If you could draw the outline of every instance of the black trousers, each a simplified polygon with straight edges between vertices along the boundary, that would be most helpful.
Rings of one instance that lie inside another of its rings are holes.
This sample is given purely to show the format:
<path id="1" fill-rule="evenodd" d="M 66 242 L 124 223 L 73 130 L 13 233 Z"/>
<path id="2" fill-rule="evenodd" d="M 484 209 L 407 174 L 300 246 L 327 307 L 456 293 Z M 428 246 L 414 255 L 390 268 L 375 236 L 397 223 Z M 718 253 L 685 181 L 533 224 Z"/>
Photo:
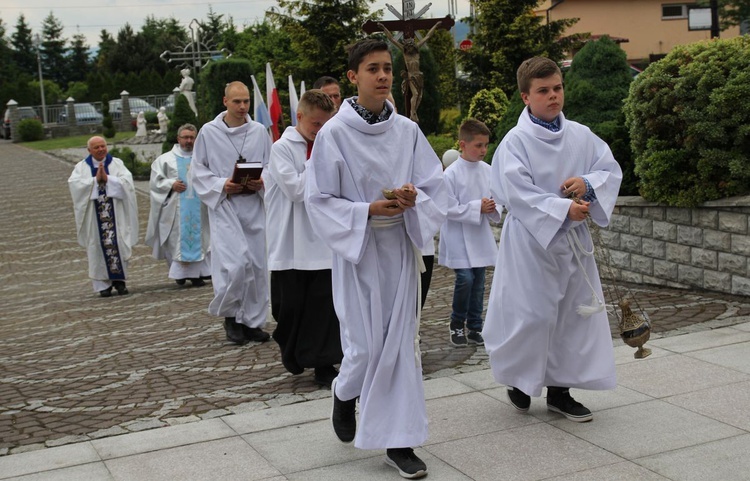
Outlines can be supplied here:
<path id="1" fill-rule="evenodd" d="M 426 269 L 425 273 L 421 273 L 421 307 L 423 310 L 431 282 L 432 275 L 434 262 L 434 255 L 430 255 L 428 256 L 423 256 L 423 259 Z"/>
<path id="2" fill-rule="evenodd" d="M 341 346 L 339 323 L 333 305 L 331 277 L 331 270 L 306 271 L 302 270 L 284 270 L 271 272 L 271 302 L 272 314 L 278 325 L 272 335 L 280 347 L 283 365 L 291 374 L 301 374 L 305 368 L 322 367 L 340 363 L 343 357 Z"/>

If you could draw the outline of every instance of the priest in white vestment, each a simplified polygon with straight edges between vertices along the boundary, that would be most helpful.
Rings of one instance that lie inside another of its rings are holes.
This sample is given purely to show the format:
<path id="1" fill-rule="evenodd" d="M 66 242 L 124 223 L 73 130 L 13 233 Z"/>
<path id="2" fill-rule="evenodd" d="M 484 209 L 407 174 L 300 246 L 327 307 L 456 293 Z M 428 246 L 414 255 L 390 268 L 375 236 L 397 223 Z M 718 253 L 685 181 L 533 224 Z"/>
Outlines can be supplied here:
<path id="1" fill-rule="evenodd" d="M 492 164 L 491 191 L 497 203 L 504 205 L 508 212 L 503 227 L 483 335 L 495 380 L 509 387 L 508 395 L 515 408 L 523 412 L 529 410 L 530 396 L 540 396 L 547 387 L 547 409 L 576 422 L 592 420 L 591 411 L 570 396 L 569 388 L 596 390 L 613 389 L 616 385 L 613 344 L 590 235 L 586 222 L 587 217 L 600 226 L 607 226 L 617 199 L 622 173 L 608 146 L 585 126 L 566 119 L 561 111 L 564 100 L 562 77 L 556 64 L 548 59 L 536 57 L 523 63 L 518 72 L 520 94 L 527 106 L 521 114 L 517 125 L 503 139 L 494 156 Z"/>
<path id="2" fill-rule="evenodd" d="M 268 274 L 266 256 L 264 189 L 262 179 L 252 180 L 245 186 L 231 181 L 236 163 L 250 163 L 266 167 L 272 142 L 264 126 L 251 120 L 249 115 L 250 97 L 248 88 L 242 82 L 231 82 L 225 89 L 224 104 L 227 109 L 201 128 L 195 143 L 191 165 L 193 186 L 200 199 L 208 207 L 211 244 L 211 267 L 214 298 L 207 308 L 210 314 L 223 317 L 226 336 L 230 342 L 241 345 L 251 341 L 262 342 L 269 340 L 270 335 L 262 330 L 266 321 L 269 305 Z M 248 189 L 252 193 L 242 193 Z"/>
<path id="3" fill-rule="evenodd" d="M 204 278 L 210 277 L 209 244 L 210 239 L 207 208 L 196 195 L 189 173 L 194 144 L 198 129 L 190 123 L 179 127 L 177 133 L 177 144 L 168 152 L 155 159 L 151 164 L 150 191 L 151 206 L 145 241 L 152 249 L 152 254 L 155 259 L 165 259 L 169 270 L 168 278 L 175 279 L 178 285 L 184 285 L 188 279 L 195 288 L 205 285 Z"/>
<path id="4" fill-rule="evenodd" d="M 120 159 L 109 156 L 106 142 L 102 137 L 96 136 L 89 139 L 87 146 L 90 155 L 76 165 L 67 182 L 72 196 L 78 239 L 79 244 L 87 250 L 89 269 L 89 276 L 92 280 L 94 292 L 99 292 L 102 297 L 111 297 L 113 286 L 120 296 L 130 293 L 126 286 L 128 260 L 132 253 L 132 247 L 137 243 L 139 229 L 137 204 L 132 174 Z"/>

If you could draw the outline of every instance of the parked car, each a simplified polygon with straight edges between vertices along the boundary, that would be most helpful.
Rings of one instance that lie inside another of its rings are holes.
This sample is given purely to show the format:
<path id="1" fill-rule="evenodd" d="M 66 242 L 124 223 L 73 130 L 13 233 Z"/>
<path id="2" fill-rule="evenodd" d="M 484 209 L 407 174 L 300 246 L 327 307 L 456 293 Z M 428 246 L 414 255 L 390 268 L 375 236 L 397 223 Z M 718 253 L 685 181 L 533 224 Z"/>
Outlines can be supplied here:
<path id="1" fill-rule="evenodd" d="M 129 104 L 131 116 L 137 115 L 140 111 L 147 112 L 157 112 L 158 110 L 146 101 L 140 98 L 134 97 L 129 97 Z M 109 100 L 109 110 L 113 120 L 117 121 L 121 120 L 122 112 L 122 99 Z"/>
<path id="2" fill-rule="evenodd" d="M 33 107 L 19 107 L 17 108 L 19 115 L 19 120 L 32 119 L 40 120 L 39 115 Z M 10 109 L 6 109 L 4 114 L 4 118 L 3 122 L 2 129 L 0 129 L 0 134 L 6 139 L 11 139 L 11 133 Z"/>
<path id="3" fill-rule="evenodd" d="M 75 103 L 74 107 L 76 122 L 77 125 L 89 125 L 94 124 L 99 125 L 103 122 L 103 117 L 101 113 L 97 111 L 93 105 L 89 103 Z M 67 123 L 67 108 L 58 116 L 58 123 Z"/>

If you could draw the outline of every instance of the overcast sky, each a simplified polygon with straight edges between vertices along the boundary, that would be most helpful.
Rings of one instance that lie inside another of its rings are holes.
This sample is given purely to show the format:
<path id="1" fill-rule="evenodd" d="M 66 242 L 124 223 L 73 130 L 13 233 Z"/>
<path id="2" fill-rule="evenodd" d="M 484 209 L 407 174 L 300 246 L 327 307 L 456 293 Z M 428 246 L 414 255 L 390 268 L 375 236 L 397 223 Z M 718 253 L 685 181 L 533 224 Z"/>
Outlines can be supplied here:
<path id="1" fill-rule="evenodd" d="M 0 16 L 6 28 L 7 35 L 13 34 L 19 14 L 23 14 L 33 33 L 41 33 L 42 20 L 51 12 L 61 21 L 64 27 L 63 36 L 70 40 L 74 34 L 81 32 L 86 36 L 90 47 L 97 47 L 100 31 L 105 28 L 115 37 L 120 28 L 129 23 L 136 32 L 140 30 L 146 17 L 152 15 L 158 18 L 177 18 L 187 27 L 192 19 L 205 20 L 210 6 L 215 13 L 233 17 L 235 24 L 239 26 L 252 24 L 262 21 L 265 11 L 269 8 L 277 5 L 276 0 L 218 0 L 209 2 L 194 0 L 0 0 Z M 434 0 L 424 17 L 443 17 L 449 13 L 451 0 Z M 384 8 L 384 19 L 389 20 L 396 18 L 386 7 L 386 3 L 402 12 L 402 0 L 376 0 L 370 10 Z M 469 0 L 455 0 L 458 20 L 469 15 Z M 415 13 L 431 2 L 422 0 L 415 0 Z"/>

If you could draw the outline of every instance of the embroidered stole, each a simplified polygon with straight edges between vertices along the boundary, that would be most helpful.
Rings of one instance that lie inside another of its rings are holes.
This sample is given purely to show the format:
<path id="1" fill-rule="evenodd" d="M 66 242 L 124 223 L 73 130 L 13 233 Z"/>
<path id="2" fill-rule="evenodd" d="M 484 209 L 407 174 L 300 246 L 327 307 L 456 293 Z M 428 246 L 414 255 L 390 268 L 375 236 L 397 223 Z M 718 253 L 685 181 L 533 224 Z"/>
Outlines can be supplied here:
<path id="1" fill-rule="evenodd" d="M 180 238 L 180 255 L 178 260 L 184 262 L 197 262 L 202 260 L 203 256 L 202 250 L 201 201 L 195 194 L 189 173 L 191 159 L 175 155 L 179 179 L 187 185 L 187 189 L 183 192 L 179 194 Z"/>
<path id="2" fill-rule="evenodd" d="M 94 200 L 100 243 L 108 274 L 109 280 L 125 280 L 125 274 L 119 250 L 118 245 L 114 204 L 113 200 L 106 195 L 106 185 L 102 184 L 98 186 L 98 197 Z M 91 155 L 85 159 L 92 172 L 92 176 L 96 175 L 97 167 Z M 108 154 L 104 160 L 104 167 L 105 171 L 109 176 L 109 167 L 112 161 L 112 156 Z"/>

